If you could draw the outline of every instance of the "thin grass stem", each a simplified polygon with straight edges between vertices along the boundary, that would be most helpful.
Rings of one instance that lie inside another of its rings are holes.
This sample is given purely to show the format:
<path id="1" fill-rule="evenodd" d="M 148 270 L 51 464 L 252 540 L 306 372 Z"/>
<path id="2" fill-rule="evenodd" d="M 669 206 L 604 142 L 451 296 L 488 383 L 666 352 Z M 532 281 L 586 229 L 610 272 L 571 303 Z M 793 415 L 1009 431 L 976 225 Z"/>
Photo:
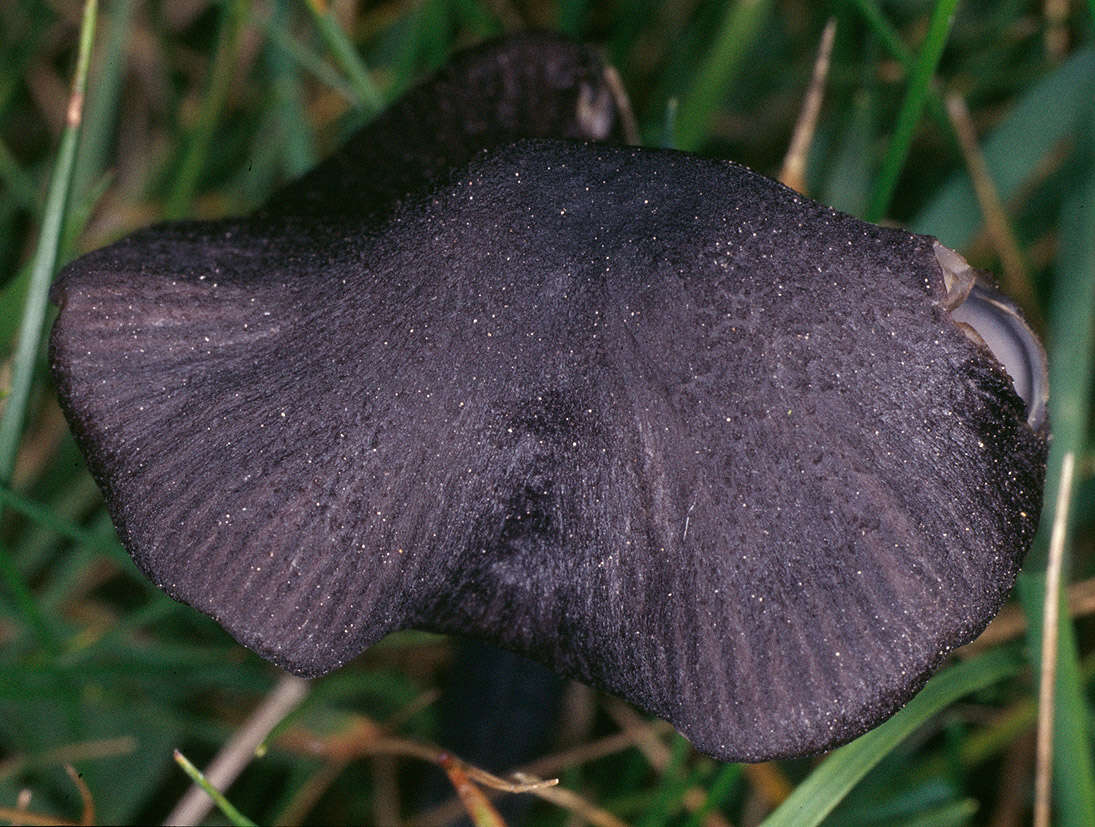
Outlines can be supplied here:
<path id="1" fill-rule="evenodd" d="M 914 731 L 930 718 L 965 695 L 1017 674 L 1021 667 L 1021 659 L 1011 650 L 997 650 L 974 660 L 953 666 L 935 677 L 924 688 L 902 711 L 880 726 L 834 752 L 798 786 L 787 800 L 765 820 L 762 827 L 811 827 L 820 823 L 865 775 Z"/>
<path id="2" fill-rule="evenodd" d="M 183 770 L 213 801 L 226 818 L 236 827 L 258 827 L 253 821 L 239 811 L 228 799 L 207 780 L 204 776 L 177 748 L 174 752 L 174 760 Z"/>
<path id="3" fill-rule="evenodd" d="M 748 50 L 753 43 L 772 5 L 771 0 L 738 0 L 728 4 L 714 41 L 687 95 L 683 96 L 676 119 L 676 148 L 691 151 L 697 150 L 708 134 L 711 118 L 726 95 L 728 89 L 743 66 Z"/>
<path id="4" fill-rule="evenodd" d="M 1067 535 L 1075 455 L 1068 452 L 1063 460 L 1052 532 L 1046 578 L 1042 634 L 1042 654 L 1040 676 L 1034 821 L 1035 827 L 1048 827 L 1050 810 L 1050 786 L 1052 771 L 1053 728 L 1058 640 L 1059 612 L 1061 600 L 1061 575 Z"/>
<path id="5" fill-rule="evenodd" d="M 316 23 L 319 33 L 338 64 L 347 77 L 356 96 L 358 106 L 370 114 L 377 111 L 383 106 L 383 98 L 372 79 L 371 74 L 335 17 L 333 12 L 318 0 L 307 0 L 307 5 Z"/>
<path id="6" fill-rule="evenodd" d="M 23 311 L 17 346 L 13 357 L 11 386 L 6 398 L 0 426 L 0 486 L 9 484 L 13 474 L 48 309 L 48 294 L 50 283 L 56 270 L 66 218 L 71 206 L 70 199 L 77 146 L 81 128 L 91 51 L 95 32 L 98 7 L 98 0 L 87 0 L 84 7 L 75 73 L 66 116 L 66 122 L 47 197 L 42 226 L 32 265 L 32 275 Z"/>
<path id="7" fill-rule="evenodd" d="M 225 105 L 235 72 L 241 31 L 247 18 L 249 0 L 231 0 L 223 7 L 218 42 L 212 64 L 208 89 L 204 96 L 197 122 L 187 143 L 180 169 L 166 207 L 167 218 L 181 218 L 187 215 L 207 161 L 214 133 Z"/>
<path id="8" fill-rule="evenodd" d="M 866 217 L 868 221 L 879 221 L 888 212 L 899 177 L 906 163 L 914 134 L 930 90 L 931 81 L 948 38 L 958 0 L 938 0 L 933 11 L 926 36 L 910 75 L 907 88 L 890 143 L 869 202 Z"/>

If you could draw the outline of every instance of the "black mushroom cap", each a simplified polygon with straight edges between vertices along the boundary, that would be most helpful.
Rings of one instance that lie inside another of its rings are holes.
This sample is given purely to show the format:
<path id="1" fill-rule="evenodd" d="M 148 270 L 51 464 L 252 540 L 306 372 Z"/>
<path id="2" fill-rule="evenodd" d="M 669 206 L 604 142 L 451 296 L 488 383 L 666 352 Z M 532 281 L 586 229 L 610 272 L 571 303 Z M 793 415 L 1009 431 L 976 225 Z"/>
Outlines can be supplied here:
<path id="1" fill-rule="evenodd" d="M 269 209 L 239 221 L 165 225 L 140 232 L 69 265 L 53 291 L 61 310 L 52 337 L 52 365 L 61 401 L 126 546 L 142 569 L 169 594 L 213 616 L 244 644 L 292 672 L 313 677 L 338 667 L 393 630 L 412 627 L 471 635 L 514 649 L 668 719 L 699 749 L 726 760 L 758 760 L 820 751 L 855 737 L 892 714 L 916 692 L 951 649 L 976 637 L 1005 600 L 1039 520 L 1046 445 L 1000 364 L 949 315 L 946 280 L 931 238 L 873 226 L 813 202 L 741 166 L 673 152 L 535 139 L 496 148 L 438 176 L 432 189 L 399 201 L 383 219 Z"/>

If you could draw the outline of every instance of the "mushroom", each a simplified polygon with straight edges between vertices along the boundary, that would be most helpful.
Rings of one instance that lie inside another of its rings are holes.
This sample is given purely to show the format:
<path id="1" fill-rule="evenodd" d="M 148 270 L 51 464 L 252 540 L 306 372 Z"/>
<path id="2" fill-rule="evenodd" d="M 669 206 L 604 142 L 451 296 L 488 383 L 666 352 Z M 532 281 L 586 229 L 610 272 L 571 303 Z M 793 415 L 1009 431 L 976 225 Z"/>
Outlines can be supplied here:
<path id="1" fill-rule="evenodd" d="M 315 677 L 337 668 L 392 631 L 412 627 L 480 638 L 529 656 L 668 720 L 700 750 L 722 759 L 756 761 L 822 751 L 858 736 L 897 711 L 954 648 L 976 637 L 1005 600 L 1038 524 L 1046 456 L 1044 356 L 1019 314 L 981 283 L 961 257 L 925 236 L 868 224 L 810 200 L 736 164 L 675 152 L 552 139 L 510 140 L 526 133 L 610 137 L 616 110 L 588 53 L 550 40 L 525 39 L 465 56 L 433 83 L 462 91 L 441 138 L 390 131 L 426 117 L 437 87 L 424 85 L 325 164 L 245 219 L 158 225 L 76 260 L 58 278 L 50 360 L 61 403 L 124 543 L 141 569 L 168 594 L 214 617 L 239 641 L 290 672 Z M 539 131 L 508 112 L 527 96 L 562 102 Z M 995 349 L 1007 340 L 1029 370 L 1022 398 Z M 510 48 L 542 61 L 511 87 Z M 498 107 L 479 93 L 484 76 L 504 83 Z M 596 135 L 575 115 L 593 109 Z"/>

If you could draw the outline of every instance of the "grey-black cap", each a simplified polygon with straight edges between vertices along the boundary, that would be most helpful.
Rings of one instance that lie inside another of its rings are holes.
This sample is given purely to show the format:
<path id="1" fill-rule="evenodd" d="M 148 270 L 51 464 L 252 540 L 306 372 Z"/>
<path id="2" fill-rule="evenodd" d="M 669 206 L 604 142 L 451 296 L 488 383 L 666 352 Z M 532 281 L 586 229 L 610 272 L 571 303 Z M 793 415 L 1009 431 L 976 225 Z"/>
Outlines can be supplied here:
<path id="1" fill-rule="evenodd" d="M 356 189 L 343 179 L 313 217 L 292 197 L 239 221 L 163 224 L 70 264 L 53 289 L 60 311 L 52 339 L 52 368 L 64 409 L 133 559 L 167 592 L 215 617 L 239 640 L 288 670 L 313 677 L 336 668 L 394 629 L 416 627 L 481 637 L 530 656 L 667 718 L 702 750 L 728 760 L 760 760 L 824 750 L 859 735 L 899 709 L 953 648 L 977 636 L 1007 596 L 1038 523 L 1047 443 L 998 359 L 961 329 L 934 239 L 867 224 L 824 207 L 740 166 L 679 153 L 533 139 L 499 146 L 454 164 L 409 196 L 364 212 L 336 207 Z M 367 188 L 371 169 L 345 171 Z"/>

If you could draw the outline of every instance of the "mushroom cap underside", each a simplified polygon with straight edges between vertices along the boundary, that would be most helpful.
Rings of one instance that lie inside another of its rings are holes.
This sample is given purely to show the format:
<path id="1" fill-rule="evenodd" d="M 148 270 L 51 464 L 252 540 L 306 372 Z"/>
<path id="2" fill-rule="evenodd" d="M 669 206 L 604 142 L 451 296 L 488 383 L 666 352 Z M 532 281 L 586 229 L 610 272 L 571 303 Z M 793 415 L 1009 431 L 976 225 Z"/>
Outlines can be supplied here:
<path id="1" fill-rule="evenodd" d="M 701 750 L 728 760 L 758 760 L 825 750 L 869 729 L 907 702 L 951 649 L 975 637 L 1005 600 L 1038 523 L 1046 447 L 1000 365 L 950 319 L 933 239 L 867 224 L 817 204 L 739 166 L 671 152 L 532 140 L 486 152 L 433 191 L 401 206 L 382 228 L 286 215 L 155 227 L 70 264 L 58 282 L 51 359 L 61 401 L 126 546 L 144 571 L 167 592 L 213 616 L 243 643 L 292 672 L 316 676 L 341 665 L 392 630 L 415 626 L 491 640 L 623 697 L 670 721 Z"/>

